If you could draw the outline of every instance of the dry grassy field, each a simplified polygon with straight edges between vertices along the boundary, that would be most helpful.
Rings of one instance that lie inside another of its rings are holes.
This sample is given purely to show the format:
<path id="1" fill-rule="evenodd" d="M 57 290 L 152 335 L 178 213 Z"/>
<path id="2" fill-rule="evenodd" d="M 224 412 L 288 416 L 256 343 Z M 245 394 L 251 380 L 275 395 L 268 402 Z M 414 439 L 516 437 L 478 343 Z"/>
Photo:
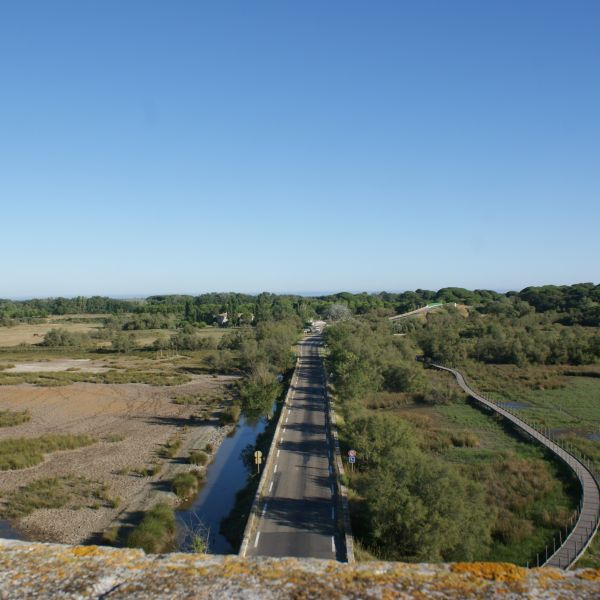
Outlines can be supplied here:
<path id="1" fill-rule="evenodd" d="M 52 329 L 59 327 L 67 330 L 71 332 L 88 333 L 98 329 L 104 325 L 100 322 L 74 323 L 66 321 L 62 322 L 48 321 L 48 322 L 36 324 L 21 324 L 11 327 L 0 327 L 0 347 L 13 347 L 22 344 L 38 344 L 43 341 L 45 335 Z"/>

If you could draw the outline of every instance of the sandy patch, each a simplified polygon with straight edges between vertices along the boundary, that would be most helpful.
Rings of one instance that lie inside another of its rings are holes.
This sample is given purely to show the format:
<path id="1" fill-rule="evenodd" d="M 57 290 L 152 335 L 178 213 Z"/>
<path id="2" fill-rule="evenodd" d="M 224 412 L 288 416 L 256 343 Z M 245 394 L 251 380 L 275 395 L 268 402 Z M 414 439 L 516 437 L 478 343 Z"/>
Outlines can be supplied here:
<path id="1" fill-rule="evenodd" d="M 53 372 L 66 371 L 70 369 L 77 369 L 85 372 L 100 373 L 110 369 L 101 365 L 103 364 L 89 359 L 63 359 L 61 360 L 52 360 L 40 362 L 31 362 L 17 363 L 14 367 L 4 370 L 5 373 L 21 373 L 44 372 Z"/>
<path id="2" fill-rule="evenodd" d="M 120 500 L 117 508 L 37 510 L 15 524 L 32 539 L 65 543 L 83 543 L 105 530 L 115 521 L 133 511 L 148 508 L 159 496 L 175 503 L 175 496 L 169 491 L 168 482 L 176 471 L 190 469 L 184 460 L 191 448 L 202 448 L 209 442 L 216 449 L 230 428 L 219 427 L 218 414 L 221 406 L 218 400 L 209 404 L 212 416 L 210 421 L 194 421 L 189 418 L 203 406 L 174 405 L 171 399 L 177 396 L 197 394 L 220 398 L 226 397 L 225 385 L 235 379 L 231 377 L 196 376 L 193 381 L 183 385 L 170 387 L 156 387 L 143 384 L 114 385 L 79 383 L 57 388 L 40 388 L 29 385 L 3 386 L 0 390 L 0 409 L 30 410 L 32 421 L 13 427 L 0 429 L 0 439 L 19 437 L 34 437 L 49 433 L 89 434 L 100 441 L 88 447 L 46 455 L 44 463 L 28 469 L 16 471 L 0 471 L 0 502 L 4 494 L 36 479 L 68 475 L 81 475 L 107 484 L 110 496 Z M 182 438 L 182 447 L 173 459 L 164 459 L 162 472 L 152 477 L 143 477 L 131 471 L 151 466 L 156 461 L 162 445 L 176 434 Z"/>

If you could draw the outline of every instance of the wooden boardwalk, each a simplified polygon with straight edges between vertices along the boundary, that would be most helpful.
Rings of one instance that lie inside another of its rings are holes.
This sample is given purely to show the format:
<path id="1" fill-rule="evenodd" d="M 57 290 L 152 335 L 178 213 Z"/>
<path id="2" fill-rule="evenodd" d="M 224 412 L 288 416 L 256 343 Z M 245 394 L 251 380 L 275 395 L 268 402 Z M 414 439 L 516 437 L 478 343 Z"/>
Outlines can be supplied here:
<path id="1" fill-rule="evenodd" d="M 562 447 L 549 437 L 517 416 L 514 412 L 483 396 L 474 391 L 466 382 L 462 374 L 457 370 L 439 365 L 430 363 L 432 367 L 452 373 L 455 377 L 459 385 L 468 395 L 488 408 L 503 416 L 531 437 L 546 447 L 572 469 L 579 479 L 582 489 L 582 499 L 579 507 L 576 521 L 571 529 L 562 530 L 556 537 L 552 547 L 547 547 L 543 554 L 538 555 L 538 559 L 533 566 L 542 565 L 568 569 L 575 563 L 590 543 L 598 528 L 600 512 L 600 490 L 597 479 L 584 462 Z"/>

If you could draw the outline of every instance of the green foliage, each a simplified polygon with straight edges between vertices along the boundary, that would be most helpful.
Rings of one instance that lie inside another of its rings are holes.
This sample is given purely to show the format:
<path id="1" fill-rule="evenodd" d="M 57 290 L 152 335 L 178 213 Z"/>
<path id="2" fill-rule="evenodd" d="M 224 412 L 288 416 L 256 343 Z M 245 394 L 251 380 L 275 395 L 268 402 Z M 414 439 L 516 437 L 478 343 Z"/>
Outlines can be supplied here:
<path id="1" fill-rule="evenodd" d="M 0 440 L 0 470 L 16 470 L 34 466 L 42 462 L 45 454 L 61 450 L 68 450 L 90 445 L 96 442 L 95 438 L 85 435 L 68 435 L 50 434 L 35 438 L 12 438 Z"/>
<path id="2" fill-rule="evenodd" d="M 369 545 L 380 548 L 382 555 L 389 559 L 398 560 L 438 561 L 471 560 L 490 544 L 490 525 L 491 515 L 486 503 L 482 486 L 469 481 L 455 469 L 412 450 L 371 472 L 361 485 L 368 508 L 365 527 L 369 532 L 367 538 Z"/>
<path id="3" fill-rule="evenodd" d="M 224 424 L 229 424 L 236 423 L 239 421 L 241 414 L 241 407 L 237 404 L 232 404 L 224 410 L 221 414 L 221 422 Z"/>
<path id="4" fill-rule="evenodd" d="M 204 452 L 199 450 L 193 450 L 190 454 L 187 461 L 191 464 L 204 466 L 208 461 L 208 455 Z"/>
<path id="5" fill-rule="evenodd" d="M 148 553 L 158 553 L 170 550 L 174 547 L 176 526 L 175 517 L 173 510 L 170 506 L 165 503 L 159 503 L 146 513 L 137 527 L 130 532 L 126 540 L 126 546 L 132 548 L 141 548 Z"/>
<path id="6" fill-rule="evenodd" d="M 7 427 L 14 426 L 30 421 L 31 415 L 28 410 L 20 411 L 4 410 L 0 410 L 0 427 Z"/>
<path id="7" fill-rule="evenodd" d="M 198 490 L 199 482 L 198 476 L 196 474 L 189 472 L 184 473 L 180 473 L 176 475 L 172 482 L 171 487 L 174 493 L 181 498 L 190 498 Z"/>
<path id="8" fill-rule="evenodd" d="M 88 333 L 71 332 L 65 329 L 59 328 L 51 329 L 45 336 L 41 345 L 49 347 L 86 347 L 91 345 L 91 339 Z"/>
<path id="9" fill-rule="evenodd" d="M 255 369 L 241 385 L 239 391 L 243 413 L 250 417 L 254 418 L 265 415 L 270 415 L 274 403 L 281 389 L 281 385 L 270 371 L 264 365 L 259 365 Z"/>

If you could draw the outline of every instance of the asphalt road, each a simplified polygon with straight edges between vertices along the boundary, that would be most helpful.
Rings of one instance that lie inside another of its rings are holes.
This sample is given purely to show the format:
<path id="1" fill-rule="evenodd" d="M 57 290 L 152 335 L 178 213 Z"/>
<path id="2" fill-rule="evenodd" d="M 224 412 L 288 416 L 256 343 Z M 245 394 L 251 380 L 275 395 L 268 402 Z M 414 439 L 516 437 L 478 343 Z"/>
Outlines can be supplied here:
<path id="1" fill-rule="evenodd" d="M 300 345 L 299 360 L 296 384 L 291 390 L 290 401 L 280 418 L 283 419 L 280 438 L 272 449 L 276 454 L 274 471 L 265 489 L 256 536 L 250 540 L 247 555 L 276 557 L 293 556 L 344 560 L 343 551 L 336 526 L 336 510 L 335 483 L 331 449 L 328 437 L 322 363 L 318 353 L 321 337 L 316 335 L 306 338 Z"/>

